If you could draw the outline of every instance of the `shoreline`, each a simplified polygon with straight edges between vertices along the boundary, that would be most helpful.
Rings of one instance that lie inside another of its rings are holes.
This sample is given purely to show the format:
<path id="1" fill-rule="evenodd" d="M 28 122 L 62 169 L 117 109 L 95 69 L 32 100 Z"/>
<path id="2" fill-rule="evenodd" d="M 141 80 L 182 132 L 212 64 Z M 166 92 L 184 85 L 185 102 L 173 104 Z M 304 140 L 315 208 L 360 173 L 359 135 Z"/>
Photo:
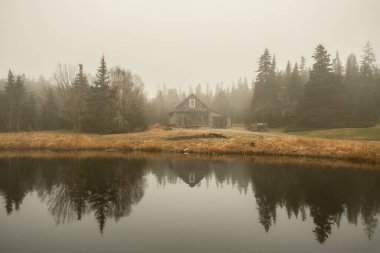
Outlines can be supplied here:
<path id="1" fill-rule="evenodd" d="M 245 157 L 249 156 L 266 157 L 279 157 L 339 160 L 359 163 L 380 164 L 380 145 L 376 143 L 357 141 L 341 140 L 279 135 L 265 135 L 250 133 L 237 133 L 214 129 L 181 129 L 165 130 L 154 128 L 144 132 L 123 134 L 103 135 L 67 132 L 46 132 L 0 133 L 0 153 L 11 152 L 50 151 L 56 152 L 95 151 L 107 153 L 118 152 L 131 152 L 135 151 L 142 152 L 169 154 L 194 154 L 218 156 L 227 155 Z M 172 140 L 175 136 L 190 137 L 194 135 L 206 135 L 211 133 L 223 135 L 227 138 L 189 138 L 182 140 Z"/>

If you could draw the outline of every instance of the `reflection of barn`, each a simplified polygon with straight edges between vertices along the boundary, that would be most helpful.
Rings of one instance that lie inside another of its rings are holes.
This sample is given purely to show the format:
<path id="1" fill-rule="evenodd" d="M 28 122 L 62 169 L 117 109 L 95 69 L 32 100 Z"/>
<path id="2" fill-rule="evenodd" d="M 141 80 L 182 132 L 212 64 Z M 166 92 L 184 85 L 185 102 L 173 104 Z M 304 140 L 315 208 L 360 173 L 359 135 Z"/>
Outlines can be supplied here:
<path id="1" fill-rule="evenodd" d="M 231 125 L 231 119 L 228 117 L 219 113 L 213 111 L 204 104 L 199 98 L 192 94 L 179 104 L 174 110 L 169 113 L 170 117 L 170 124 L 175 127 L 200 127 L 223 128 L 229 128 Z"/>
<path id="2" fill-rule="evenodd" d="M 183 159 L 179 160 L 174 160 L 170 162 L 170 169 L 171 169 L 186 183 L 191 187 L 193 187 L 199 184 L 203 178 L 209 174 L 210 170 L 209 166 L 209 162 L 200 160 L 190 160 Z"/>

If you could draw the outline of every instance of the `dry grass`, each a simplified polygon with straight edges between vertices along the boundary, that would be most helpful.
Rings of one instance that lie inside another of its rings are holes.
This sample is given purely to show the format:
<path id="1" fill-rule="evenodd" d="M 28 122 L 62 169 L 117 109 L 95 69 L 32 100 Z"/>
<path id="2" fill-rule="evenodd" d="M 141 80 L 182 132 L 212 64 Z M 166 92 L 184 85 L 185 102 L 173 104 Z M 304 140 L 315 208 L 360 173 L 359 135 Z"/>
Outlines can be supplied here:
<path id="1" fill-rule="evenodd" d="M 380 144 L 342 140 L 334 140 L 283 135 L 279 136 L 265 136 L 250 134 L 236 133 L 206 129 L 177 129 L 166 131 L 159 129 L 152 129 L 146 132 L 126 134 L 106 135 L 100 135 L 60 132 L 9 133 L 0 133 L 0 150 L 5 151 L 24 151 L 41 150 L 64 151 L 75 151 L 84 150 L 101 151 L 109 149 L 115 149 L 121 151 L 143 151 L 168 152 L 183 153 L 185 149 L 188 153 L 206 154 L 227 154 L 299 157 L 321 158 L 345 160 L 374 163 L 380 164 Z M 201 139 L 203 138 L 180 140 L 169 140 L 175 136 L 180 136 L 206 134 L 211 132 L 220 133 L 228 137 L 227 139 Z"/>

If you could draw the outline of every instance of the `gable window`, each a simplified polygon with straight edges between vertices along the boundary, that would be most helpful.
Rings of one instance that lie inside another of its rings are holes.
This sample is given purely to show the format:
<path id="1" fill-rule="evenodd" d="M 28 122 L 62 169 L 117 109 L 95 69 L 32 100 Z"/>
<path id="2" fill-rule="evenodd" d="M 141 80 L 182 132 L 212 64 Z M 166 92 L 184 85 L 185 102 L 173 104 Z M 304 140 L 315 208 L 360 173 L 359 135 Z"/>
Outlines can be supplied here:
<path id="1" fill-rule="evenodd" d="M 190 108 L 195 108 L 195 99 L 191 99 L 190 98 L 189 103 Z"/>

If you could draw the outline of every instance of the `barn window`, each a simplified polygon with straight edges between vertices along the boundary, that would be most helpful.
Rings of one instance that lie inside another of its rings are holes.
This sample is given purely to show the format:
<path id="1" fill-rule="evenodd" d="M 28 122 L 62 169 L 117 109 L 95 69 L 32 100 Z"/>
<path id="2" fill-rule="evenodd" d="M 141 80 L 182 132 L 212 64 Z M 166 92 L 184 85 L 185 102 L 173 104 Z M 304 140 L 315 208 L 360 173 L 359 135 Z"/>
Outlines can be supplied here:
<path id="1" fill-rule="evenodd" d="M 195 99 L 190 99 L 189 103 L 190 101 L 190 108 L 195 108 Z"/>

